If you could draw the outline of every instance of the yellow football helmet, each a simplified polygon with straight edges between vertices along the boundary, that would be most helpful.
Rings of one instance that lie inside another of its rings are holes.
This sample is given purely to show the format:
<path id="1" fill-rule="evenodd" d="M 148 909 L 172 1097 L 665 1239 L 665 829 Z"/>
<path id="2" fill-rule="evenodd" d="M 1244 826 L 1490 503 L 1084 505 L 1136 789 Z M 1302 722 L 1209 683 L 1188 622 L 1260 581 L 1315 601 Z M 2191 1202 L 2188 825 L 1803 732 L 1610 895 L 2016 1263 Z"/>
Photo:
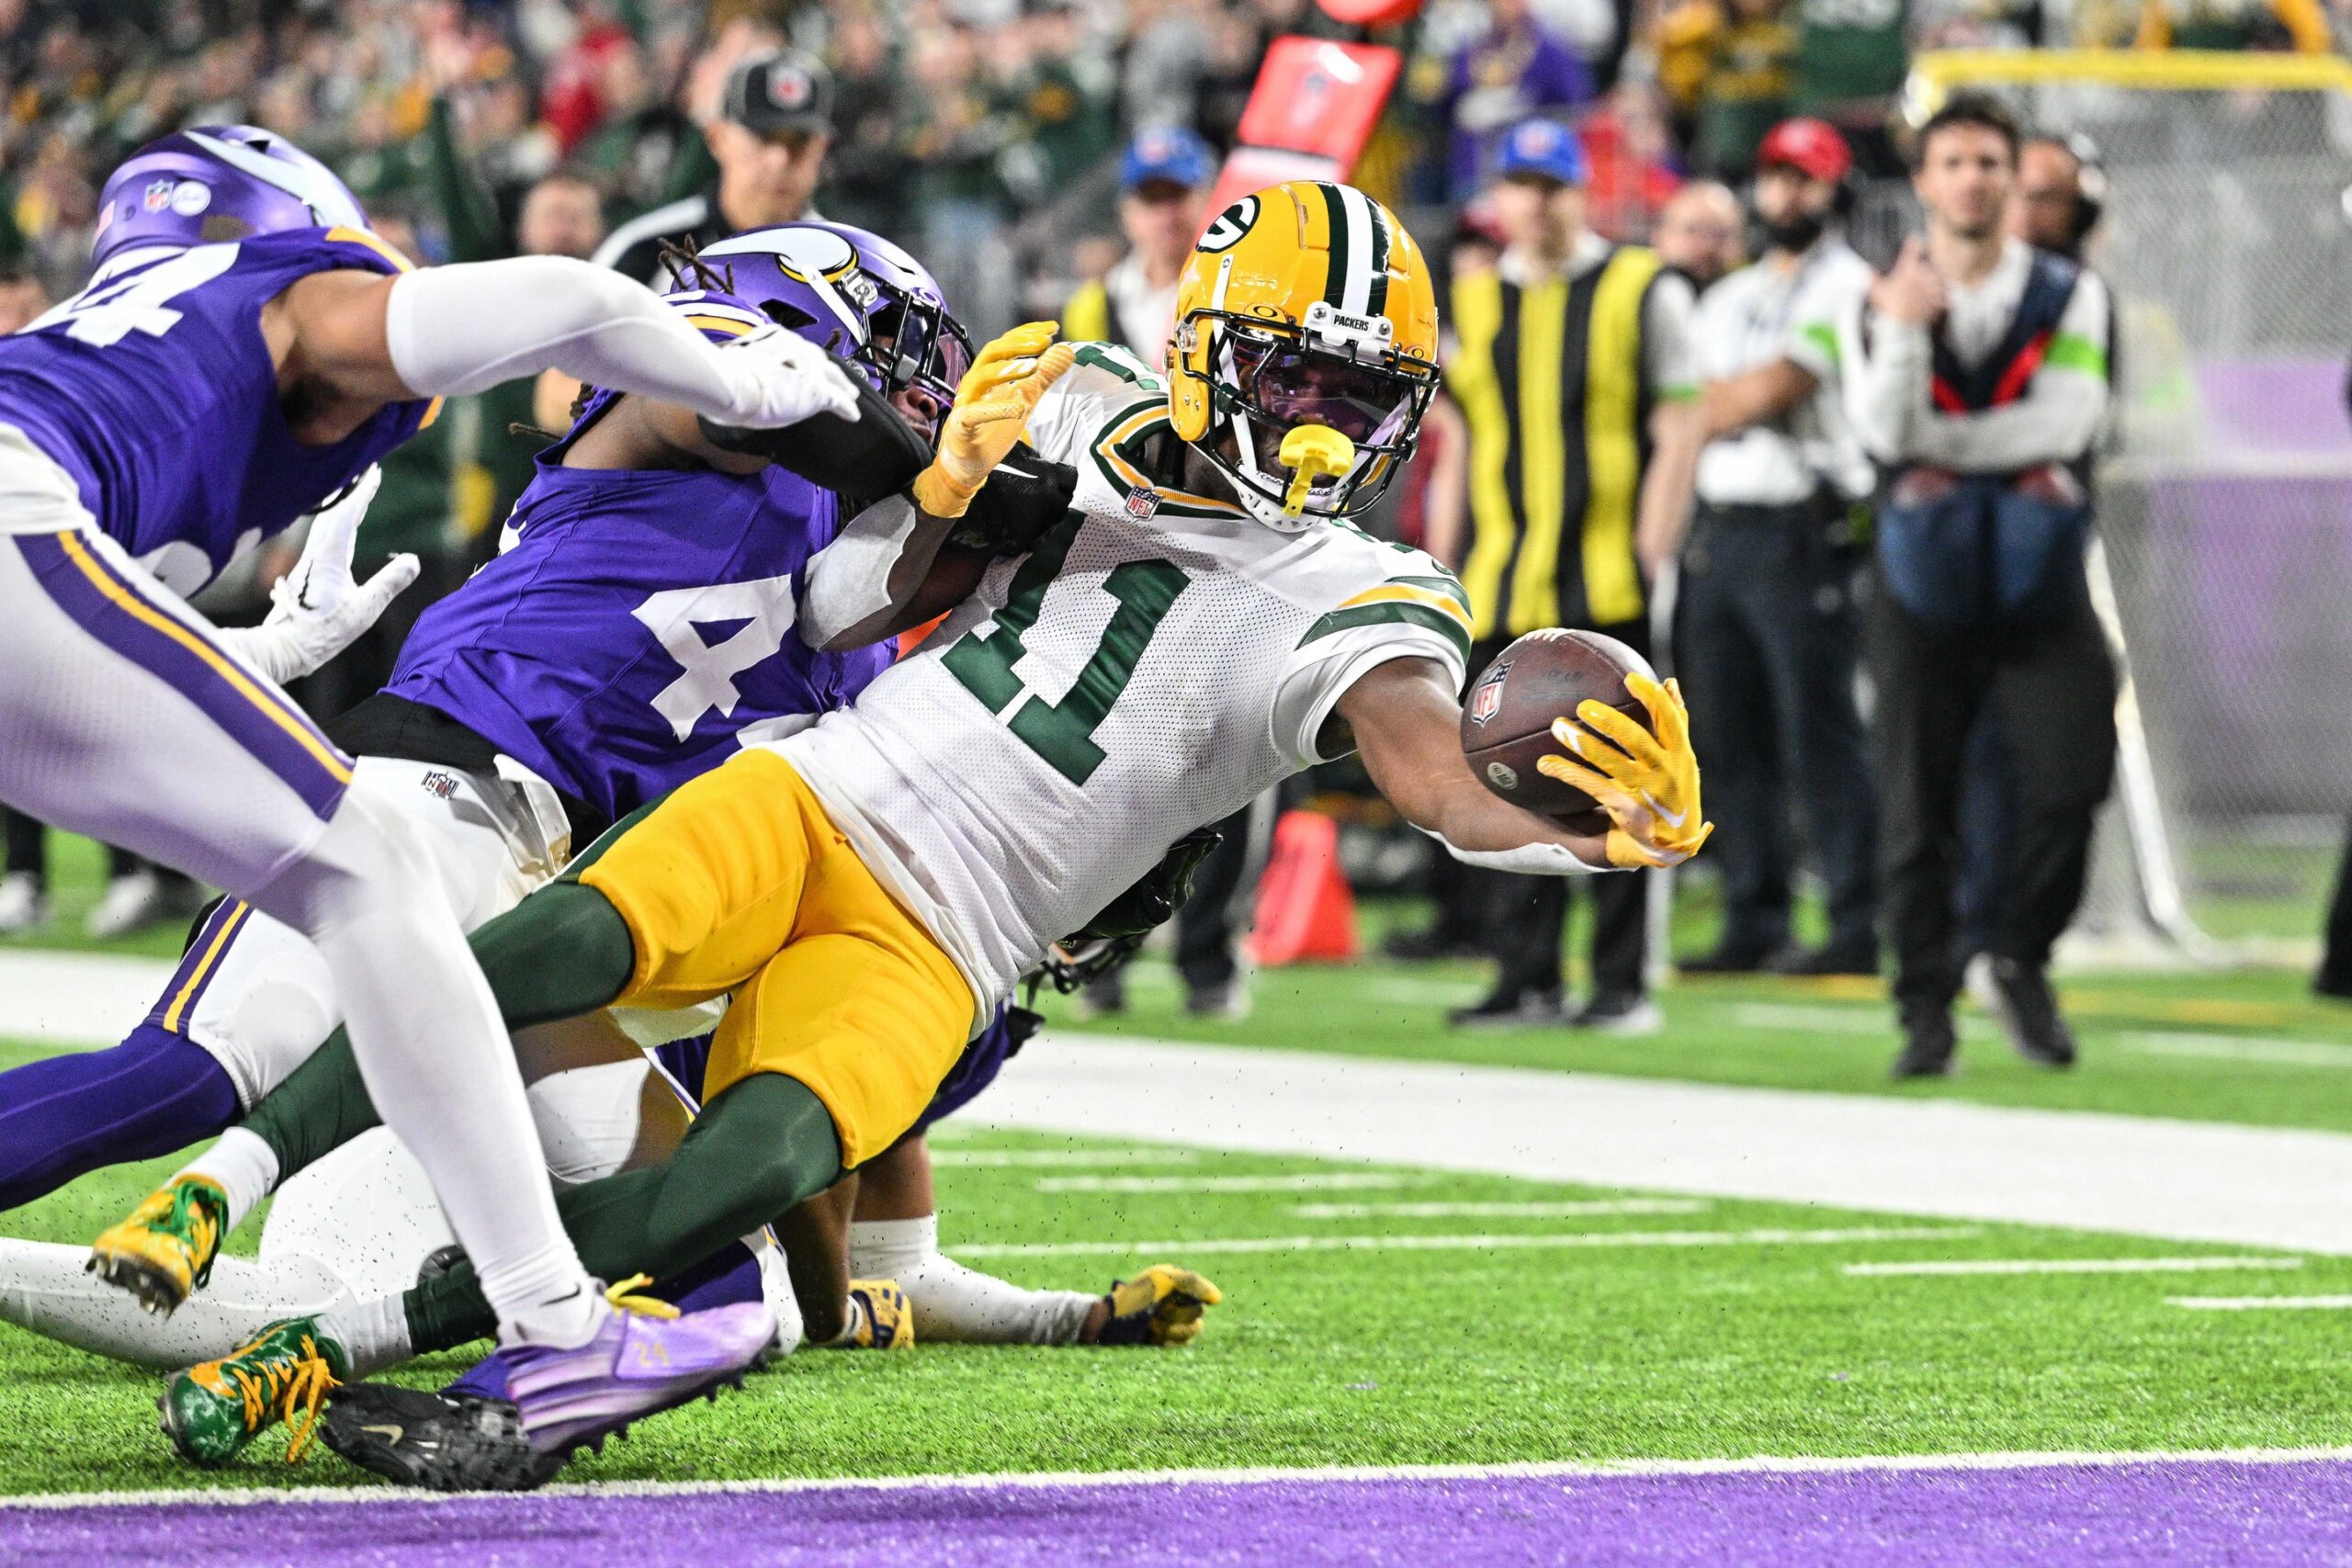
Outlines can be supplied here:
<path id="1" fill-rule="evenodd" d="M 1351 186 L 1295 180 L 1243 197 L 1210 222 L 1180 276 L 1170 355 L 1170 412 L 1174 430 L 1227 476 L 1253 517 L 1285 532 L 1363 511 L 1377 498 L 1415 448 L 1419 423 L 1439 382 L 1437 307 L 1425 260 L 1411 236 L 1386 208 Z M 1292 484 L 1280 457 L 1284 434 L 1306 424 L 1329 426 L 1354 443 L 1355 460 L 1344 472 L 1315 478 L 1301 514 L 1285 515 L 1284 498 Z"/>

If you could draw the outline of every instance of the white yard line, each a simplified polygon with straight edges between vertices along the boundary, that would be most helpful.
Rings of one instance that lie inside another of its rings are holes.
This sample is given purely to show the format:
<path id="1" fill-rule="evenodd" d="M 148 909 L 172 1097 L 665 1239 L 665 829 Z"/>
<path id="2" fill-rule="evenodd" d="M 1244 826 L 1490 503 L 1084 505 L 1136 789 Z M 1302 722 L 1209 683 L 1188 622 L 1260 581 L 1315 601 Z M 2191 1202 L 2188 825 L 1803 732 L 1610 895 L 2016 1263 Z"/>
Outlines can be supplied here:
<path id="1" fill-rule="evenodd" d="M 955 1258 L 1247 1254 L 1317 1251 L 1374 1251 L 1514 1250 L 1624 1247 L 1689 1248 L 1733 1246 L 1838 1245 L 1860 1242 L 1969 1240 L 1981 1235 L 1975 1227 L 1939 1225 L 1804 1229 L 1759 1228 L 1739 1230 L 1427 1235 L 1398 1234 L 1366 1236 L 1309 1236 L 1126 1241 L 1085 1241 L 1038 1243 L 984 1243 L 955 1246 L 948 1249 Z"/>
<path id="2" fill-rule="evenodd" d="M 1814 1203 L 1893 1213 L 2025 1224 L 2306 1253 L 2352 1254 L 2352 1134 L 1990 1106 L 1941 1099 L 1832 1094 L 1151 1041 L 1047 1031 L 964 1116 L 974 1125 L 1143 1140 L 1175 1136 L 1202 1146 L 1498 1174 L 1608 1188 Z"/>
<path id="3" fill-rule="evenodd" d="M 1940 1099 L 1831 1094 L 1083 1035 L 1056 1030 L 1038 1039 L 964 1119 L 970 1125 L 1428 1168 L 1618 1188 L 1823 1204 L 1885 1213 L 2098 1230 L 2182 1241 L 2352 1256 L 2352 1134 L 1990 1106 Z M 149 1008 L 171 967 L 160 961 L 13 951 L 0 955 L 0 1037 L 109 1043 Z M 1846 1009 L 1817 1008 L 1814 1027 L 1845 1029 Z"/>
<path id="4" fill-rule="evenodd" d="M 1309 1483 L 1435 1482 L 1515 1478 L 1576 1479 L 1880 1472 L 1920 1473 L 2098 1469 L 2168 1464 L 2277 1465 L 2352 1461 L 2352 1447 L 2193 1450 L 2028 1451 L 1879 1456 L 1765 1456 L 1687 1460 L 1644 1459 L 1458 1464 L 980 1473 L 668 1482 L 635 1481 L 550 1484 L 533 1495 L 601 1497 L 796 1494 L 856 1491 L 1091 1489 L 1149 1485 L 1245 1486 Z M 455 1510 L 511 1506 L 503 1494 L 448 1495 L 380 1485 L 266 1490 L 139 1490 L 35 1494 L 0 1497 L 0 1510 L 45 1511 L 101 1507 L 322 1506 L 355 1506 L 426 1503 Z"/>
<path id="5" fill-rule="evenodd" d="M 151 1010 L 176 965 L 171 962 L 106 955 L 24 951 L 0 953 L 0 1038 L 79 1045 L 113 1044 Z"/>
<path id="6" fill-rule="evenodd" d="M 1357 1190 L 1391 1190 L 1427 1180 L 1429 1177 L 1383 1173 L 1323 1172 L 1289 1174 L 1208 1177 L 1094 1177 L 1041 1178 L 1034 1184 L 1039 1192 L 1118 1192 L 1123 1193 L 1182 1192 L 1250 1193 Z"/>
<path id="7" fill-rule="evenodd" d="M 1970 1260 L 1846 1264 L 1840 1271 L 1849 1276 L 1870 1277 L 2064 1274 L 2115 1274 L 2291 1269 L 2302 1268 L 2305 1259 L 2293 1257 L 2223 1257 L 2216 1256 L 2123 1258 Z"/>
<path id="8" fill-rule="evenodd" d="M 2352 1295 L 2338 1294 L 2299 1296 L 2191 1297 L 2167 1297 L 2167 1304 L 2188 1309 L 2209 1311 L 2314 1310 L 2352 1310 Z"/>
<path id="9" fill-rule="evenodd" d="M 1674 1198 L 1543 1201 L 1444 1201 L 1372 1203 L 1308 1203 L 1294 1206 L 1293 1214 L 1301 1219 L 1502 1217 L 1558 1218 L 1606 1215 L 1685 1214 L 1703 1212 L 1711 1206 L 1707 1201 Z"/>
<path id="10" fill-rule="evenodd" d="M 1142 1165 L 1192 1165 L 1203 1157 L 1197 1150 L 1159 1148 L 1136 1149 L 1011 1150 L 933 1149 L 930 1156 L 933 1166 L 999 1168 L 1035 1168 L 1133 1167 Z"/>
<path id="11" fill-rule="evenodd" d="M 2186 1032 L 2132 1032 L 2119 1036 L 2120 1043 L 2139 1054 L 2188 1058 L 2342 1069 L 2352 1069 L 2352 1046 L 2311 1040 Z"/>
<path id="12" fill-rule="evenodd" d="M 1894 1044 L 1898 1039 L 1892 1016 L 1884 1005 L 1842 1007 L 1828 1005 L 1762 1002 L 1736 1003 L 1731 1010 L 1732 1021 L 1744 1028 L 1780 1032 L 1870 1036 Z M 1961 1014 L 1954 1019 L 1962 1039 L 1971 1041 L 1998 1040 L 1999 1031 L 1991 1021 L 1971 1014 Z"/>

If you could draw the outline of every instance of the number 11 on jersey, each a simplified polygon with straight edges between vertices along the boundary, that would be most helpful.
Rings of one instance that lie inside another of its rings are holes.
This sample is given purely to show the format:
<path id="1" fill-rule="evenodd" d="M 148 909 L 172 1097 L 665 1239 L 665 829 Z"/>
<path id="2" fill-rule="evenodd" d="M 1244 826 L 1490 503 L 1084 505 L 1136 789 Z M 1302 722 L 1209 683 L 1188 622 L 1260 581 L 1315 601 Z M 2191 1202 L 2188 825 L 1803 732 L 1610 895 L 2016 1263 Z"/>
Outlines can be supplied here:
<path id="1" fill-rule="evenodd" d="M 969 632 L 943 656 L 943 665 L 992 713 L 1001 716 L 1019 702 L 1007 725 L 1013 734 L 1073 784 L 1082 787 L 1107 756 L 1092 737 L 1129 682 L 1160 622 L 1190 581 L 1182 569 L 1165 558 L 1133 560 L 1117 565 L 1103 580 L 1102 590 L 1119 603 L 1096 648 L 1059 703 L 1048 703 L 1033 692 L 1012 668 L 1027 651 L 1023 637 L 1035 625 L 1046 594 L 1058 575 L 1081 520 L 1073 517 L 1046 535 L 1014 575 L 1007 600 L 989 628 Z"/>

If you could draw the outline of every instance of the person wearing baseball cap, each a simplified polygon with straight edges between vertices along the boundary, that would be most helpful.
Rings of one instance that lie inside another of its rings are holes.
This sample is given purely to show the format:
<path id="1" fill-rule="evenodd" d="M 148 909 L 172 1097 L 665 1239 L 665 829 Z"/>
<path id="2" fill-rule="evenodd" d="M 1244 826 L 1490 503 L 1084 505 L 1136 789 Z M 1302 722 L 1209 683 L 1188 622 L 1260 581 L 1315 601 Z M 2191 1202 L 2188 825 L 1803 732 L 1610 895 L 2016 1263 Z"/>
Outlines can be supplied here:
<path id="1" fill-rule="evenodd" d="M 718 168 L 715 182 L 706 191 L 654 209 L 614 231 L 594 259 L 657 288 L 666 286 L 667 275 L 659 259 L 662 243 L 704 245 L 747 230 L 814 217 L 811 201 L 831 144 L 835 93 L 831 77 L 820 62 L 798 50 L 780 49 L 752 52 L 737 62 L 725 83 L 718 117 L 705 130 L 708 149 Z"/>
<path id="2" fill-rule="evenodd" d="M 1839 233 L 1854 162 L 1842 134 L 1819 118 L 1793 118 L 1775 127 L 1760 141 L 1751 201 L 1765 254 L 1702 296 L 1698 311 L 1698 357 L 1706 383 L 1702 401 L 1708 442 L 1697 470 L 1698 512 L 1681 554 L 1674 644 L 1713 783 L 1726 789 L 1738 827 L 1726 826 L 1717 854 L 1724 880 L 1724 925 L 1715 952 L 1680 965 L 1701 973 L 1876 974 L 1875 813 L 1855 691 L 1854 508 L 1870 495 L 1873 474 L 1844 417 L 1836 344 L 1844 321 L 1857 313 L 1874 275 Z M 1817 950 L 1792 944 L 1792 810 L 1800 806 L 1826 893 L 1830 939 Z"/>
<path id="3" fill-rule="evenodd" d="M 1690 352 L 1691 286 L 1646 247 L 1611 243 L 1588 223 L 1589 157 L 1574 130 L 1538 118 L 1508 128 L 1496 147 L 1491 202 L 1506 243 L 1494 269 L 1455 277 L 1447 319 L 1459 340 L 1446 367 L 1446 387 L 1467 423 L 1469 546 L 1459 565 L 1476 623 L 1470 670 L 1480 673 L 1512 638 L 1537 629 L 1565 626 L 1600 632 L 1647 651 L 1650 581 L 1640 543 L 1679 529 L 1698 452 L 1697 380 Z M 1499 964 L 1493 993 L 1453 1016 L 1457 1027 L 1559 1024 L 1618 1033 L 1649 1033 L 1662 1023 L 1645 977 L 1647 873 L 1593 886 L 1592 993 L 1572 1012 L 1564 1004 L 1565 886 L 1475 870 L 1446 889 L 1445 931 L 1485 905 L 1485 942 Z"/>
<path id="4" fill-rule="evenodd" d="M 1204 223 L 1204 202 L 1219 169 L 1215 152 L 1197 134 L 1183 127 L 1154 127 L 1139 132 L 1125 150 L 1120 164 L 1119 222 L 1129 248 L 1099 281 L 1084 284 L 1069 300 L 1061 318 L 1067 341 L 1114 341 L 1128 347 L 1153 367 L 1164 365 L 1172 327 L 1177 281 Z"/>

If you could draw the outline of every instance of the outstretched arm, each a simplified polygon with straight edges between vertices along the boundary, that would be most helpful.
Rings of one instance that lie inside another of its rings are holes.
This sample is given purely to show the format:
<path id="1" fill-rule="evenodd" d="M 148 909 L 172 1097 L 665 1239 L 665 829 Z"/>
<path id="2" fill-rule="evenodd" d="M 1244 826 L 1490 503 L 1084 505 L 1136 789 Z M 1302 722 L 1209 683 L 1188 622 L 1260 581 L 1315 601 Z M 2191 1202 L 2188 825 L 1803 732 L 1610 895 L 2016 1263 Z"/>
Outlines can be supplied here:
<path id="1" fill-rule="evenodd" d="M 298 280 L 274 305 L 276 333 L 286 338 L 285 368 L 351 400 L 386 402 L 468 394 L 553 367 L 585 381 L 675 402 L 728 425 L 773 429 L 825 411 L 854 419 L 857 395 L 846 377 L 819 348 L 780 328 L 763 330 L 718 347 L 635 281 L 568 257 L 526 256 L 383 276 L 354 270 L 324 271 Z"/>
<path id="2" fill-rule="evenodd" d="M 1557 822 L 1499 799 L 1479 782 L 1463 756 L 1459 740 L 1461 709 L 1444 668 L 1432 660 L 1407 658 L 1376 665 L 1340 698 L 1334 719 L 1349 730 L 1376 786 L 1409 822 L 1441 839 L 1458 860 L 1514 871 L 1548 875 L 1678 864 L 1696 852 L 1712 829 L 1701 811 L 1698 773 L 1679 689 L 1634 674 L 1627 683 L 1650 709 L 1655 735 L 1600 703 L 1588 701 L 1553 726 L 1564 751 L 1538 764 L 1544 773 L 1589 793 L 1611 819 L 1606 835 L 1568 833 Z M 1325 755 L 1344 747 L 1348 735 L 1327 738 Z M 1595 743 L 1595 731 L 1613 744 Z"/>

